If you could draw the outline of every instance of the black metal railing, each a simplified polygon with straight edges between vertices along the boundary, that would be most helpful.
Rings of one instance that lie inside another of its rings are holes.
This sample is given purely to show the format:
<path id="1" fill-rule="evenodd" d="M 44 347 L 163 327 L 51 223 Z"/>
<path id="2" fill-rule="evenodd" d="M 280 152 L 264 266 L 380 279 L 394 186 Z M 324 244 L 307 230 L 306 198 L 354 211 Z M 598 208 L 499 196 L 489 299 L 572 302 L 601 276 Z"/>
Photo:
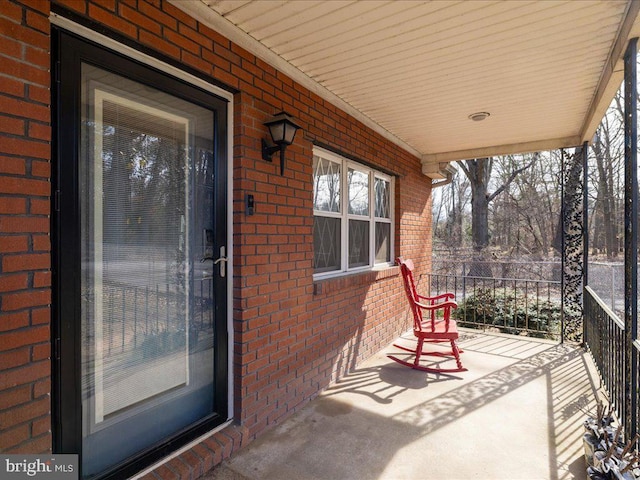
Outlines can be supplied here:
<path id="1" fill-rule="evenodd" d="M 505 333 L 555 339 L 561 339 L 564 316 L 560 282 L 554 281 L 507 278 L 496 278 L 431 274 L 424 274 L 420 280 L 420 288 L 434 295 L 446 292 L 453 292 L 458 306 L 454 314 L 459 326 L 499 331 Z"/>
<path id="2" fill-rule="evenodd" d="M 610 397 L 611 402 L 621 420 L 625 419 L 625 330 L 623 321 L 600 299 L 593 289 L 587 286 L 584 291 L 584 335 L 585 343 L 591 354 L 602 381 Z"/>
<path id="3" fill-rule="evenodd" d="M 212 327 L 212 312 L 213 304 L 210 295 L 209 281 L 197 282 L 188 305 L 186 294 L 176 291 L 176 286 L 167 284 L 148 286 L 139 286 L 110 283 L 104 284 L 100 292 L 102 308 L 101 314 L 103 319 L 101 335 L 103 339 L 104 354 L 111 355 L 132 351 L 142 348 L 152 340 L 161 339 L 166 342 L 168 336 L 184 336 L 188 327 L 192 336 Z M 87 294 L 85 300 L 86 304 L 85 308 L 94 309 L 95 295 Z M 190 323 L 186 324 L 185 315 L 189 311 Z"/>

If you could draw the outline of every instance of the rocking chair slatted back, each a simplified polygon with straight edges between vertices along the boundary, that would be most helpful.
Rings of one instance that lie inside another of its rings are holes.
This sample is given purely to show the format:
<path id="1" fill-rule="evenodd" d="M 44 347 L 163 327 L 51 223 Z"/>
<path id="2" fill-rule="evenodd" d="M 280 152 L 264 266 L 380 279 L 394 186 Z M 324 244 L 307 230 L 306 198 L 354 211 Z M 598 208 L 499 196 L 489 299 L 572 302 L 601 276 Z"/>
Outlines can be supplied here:
<path id="1" fill-rule="evenodd" d="M 413 275 L 414 267 L 413 261 L 399 256 L 396 261 L 400 266 L 406 294 L 410 304 L 414 320 L 414 330 L 417 331 L 429 330 L 433 332 L 436 330 L 436 323 L 442 321 L 445 323 L 445 331 L 449 329 L 451 310 L 453 308 L 457 308 L 457 303 L 453 301 L 454 293 L 446 293 L 431 297 L 418 294 Z M 423 314 L 423 310 L 429 312 L 429 319 L 425 322 Z M 443 316 L 442 320 L 437 318 L 437 311 L 443 311 Z"/>

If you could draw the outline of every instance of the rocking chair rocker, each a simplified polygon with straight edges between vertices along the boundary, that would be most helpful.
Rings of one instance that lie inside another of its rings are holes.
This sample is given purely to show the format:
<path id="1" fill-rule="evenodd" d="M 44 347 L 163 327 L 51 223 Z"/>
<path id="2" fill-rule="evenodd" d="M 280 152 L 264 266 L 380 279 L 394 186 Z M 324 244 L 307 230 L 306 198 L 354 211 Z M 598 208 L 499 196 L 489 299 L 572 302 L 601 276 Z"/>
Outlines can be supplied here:
<path id="1" fill-rule="evenodd" d="M 399 257 L 396 262 L 400 265 L 403 278 L 405 290 L 414 317 L 413 330 L 414 335 L 417 339 L 417 344 L 415 350 L 395 343 L 394 346 L 414 354 L 413 362 L 406 361 L 388 354 L 389 358 L 401 364 L 417 370 L 435 373 L 450 373 L 468 371 L 462 365 L 459 354 L 462 352 L 455 343 L 459 336 L 456 321 L 450 318 L 451 309 L 457 308 L 453 293 L 446 293 L 432 297 L 425 296 L 418 294 L 413 277 L 414 264 L 412 260 Z M 452 356 L 456 359 L 457 368 L 451 368 L 429 367 L 420 365 L 420 359 L 422 355 L 445 357 Z M 441 343 L 449 342 L 451 346 L 451 351 L 423 351 L 424 343 Z M 429 312 L 429 318 L 425 320 L 423 316 L 423 311 Z M 444 318 L 437 318 L 437 314 L 441 310 Z"/>

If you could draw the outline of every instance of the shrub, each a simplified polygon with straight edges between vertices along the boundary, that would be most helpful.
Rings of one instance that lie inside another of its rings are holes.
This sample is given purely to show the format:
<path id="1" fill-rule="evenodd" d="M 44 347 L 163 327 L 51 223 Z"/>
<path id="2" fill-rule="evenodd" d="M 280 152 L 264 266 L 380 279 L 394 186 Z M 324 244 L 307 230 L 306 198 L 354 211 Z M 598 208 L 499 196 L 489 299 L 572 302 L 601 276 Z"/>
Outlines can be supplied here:
<path id="1" fill-rule="evenodd" d="M 489 289 L 480 289 L 460 302 L 458 307 L 454 312 L 454 317 L 460 326 L 473 328 L 492 327 L 503 333 L 532 336 L 542 338 L 556 338 L 560 333 L 562 306 L 559 301 L 542 300 L 532 295 L 519 294 L 513 289 L 501 289 L 497 291 Z"/>

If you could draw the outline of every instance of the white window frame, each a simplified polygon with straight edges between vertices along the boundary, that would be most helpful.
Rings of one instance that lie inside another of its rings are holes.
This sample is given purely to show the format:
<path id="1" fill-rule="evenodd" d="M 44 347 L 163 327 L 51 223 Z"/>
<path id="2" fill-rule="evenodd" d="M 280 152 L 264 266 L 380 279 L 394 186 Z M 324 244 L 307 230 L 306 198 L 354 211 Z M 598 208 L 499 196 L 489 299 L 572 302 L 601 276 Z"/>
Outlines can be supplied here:
<path id="1" fill-rule="evenodd" d="M 395 217 L 395 178 L 371 167 L 343 157 L 326 149 L 314 146 L 313 155 L 332 162 L 340 164 L 341 172 L 340 197 L 340 212 L 332 212 L 316 210 L 314 204 L 314 217 L 340 218 L 341 225 L 340 252 L 340 265 L 338 269 L 314 274 L 313 279 L 321 279 L 340 276 L 351 273 L 374 270 L 388 267 L 393 265 L 395 246 Z M 368 265 L 349 268 L 349 220 L 365 220 L 369 222 L 369 258 Z M 367 173 L 369 181 L 368 188 L 368 197 L 369 215 L 365 216 L 349 213 L 348 173 L 349 169 Z M 388 261 L 376 263 L 376 253 L 375 249 L 376 239 L 376 223 L 388 223 L 390 227 L 390 257 Z M 376 209 L 375 182 L 377 178 L 389 182 L 389 212 L 390 218 L 376 217 Z M 313 173 L 315 180 L 315 169 Z"/>

